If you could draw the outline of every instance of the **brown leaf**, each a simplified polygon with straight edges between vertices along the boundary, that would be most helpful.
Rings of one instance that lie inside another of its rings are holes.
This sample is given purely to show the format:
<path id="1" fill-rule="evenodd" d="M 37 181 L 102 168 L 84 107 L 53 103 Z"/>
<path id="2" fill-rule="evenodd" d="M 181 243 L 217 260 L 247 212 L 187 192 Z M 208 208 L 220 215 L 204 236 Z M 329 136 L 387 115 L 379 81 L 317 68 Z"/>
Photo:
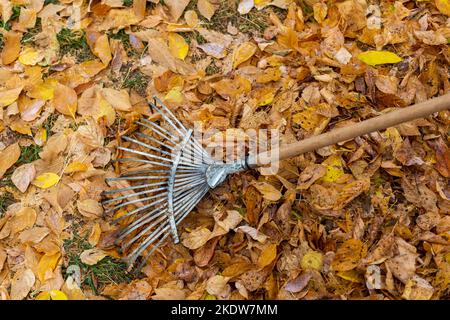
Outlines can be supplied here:
<path id="1" fill-rule="evenodd" d="M 31 163 L 28 164 L 25 164 L 19 167 L 14 171 L 12 175 L 11 180 L 17 188 L 17 189 L 23 193 L 25 193 L 27 189 L 30 184 L 34 179 L 36 174 L 35 166 Z"/>
<path id="2" fill-rule="evenodd" d="M 80 254 L 80 258 L 82 262 L 88 265 L 94 265 L 98 263 L 100 261 L 107 256 L 106 252 L 102 250 L 97 248 L 92 248 L 94 249 L 89 249 L 84 251 Z"/>
<path id="3" fill-rule="evenodd" d="M 401 238 L 396 236 L 395 241 L 395 257 L 391 258 L 386 261 L 386 265 L 395 277 L 404 283 L 406 283 L 415 273 L 416 268 L 415 263 L 416 259 L 418 256 L 416 248 Z"/>
<path id="4" fill-rule="evenodd" d="M 201 15 L 207 19 L 209 22 L 217 9 L 207 0 L 198 0 L 197 4 L 197 8 Z"/>
<path id="5" fill-rule="evenodd" d="M 165 5 L 169 8 L 171 16 L 175 22 L 180 18 L 188 4 L 189 4 L 190 0 L 168 0 L 164 1 Z"/>
<path id="6" fill-rule="evenodd" d="M 0 178 L 2 178 L 6 171 L 19 159 L 21 152 L 21 150 L 18 144 L 19 143 L 16 143 L 9 146 L 0 152 Z"/>
<path id="7" fill-rule="evenodd" d="M 11 291 L 10 295 L 12 300 L 21 300 L 26 297 L 33 286 L 35 282 L 35 275 L 31 269 L 24 269 L 15 273 L 15 274 L 11 282 Z"/>
<path id="8" fill-rule="evenodd" d="M 351 239 L 346 241 L 339 247 L 333 260 L 331 265 L 333 270 L 340 271 L 348 271 L 354 269 L 358 264 L 364 253 L 365 247 L 363 243 L 359 240 Z"/>
<path id="9" fill-rule="evenodd" d="M 189 233 L 184 233 L 182 236 L 182 244 L 186 247 L 190 249 L 197 249 L 204 245 L 210 238 L 211 232 L 211 231 L 204 227 L 200 227 L 196 229 Z"/>
<path id="10" fill-rule="evenodd" d="M 21 45 L 22 33 L 10 31 L 5 34 L 4 39 L 4 47 L 1 53 L 2 64 L 5 65 L 11 64 L 13 62 L 18 58 L 21 50 Z"/>
<path id="11" fill-rule="evenodd" d="M 65 115 L 75 118 L 75 113 L 77 110 L 77 106 L 78 102 L 77 97 L 75 90 L 67 86 L 58 83 L 55 88 L 54 91 L 53 104 L 56 110 Z"/>

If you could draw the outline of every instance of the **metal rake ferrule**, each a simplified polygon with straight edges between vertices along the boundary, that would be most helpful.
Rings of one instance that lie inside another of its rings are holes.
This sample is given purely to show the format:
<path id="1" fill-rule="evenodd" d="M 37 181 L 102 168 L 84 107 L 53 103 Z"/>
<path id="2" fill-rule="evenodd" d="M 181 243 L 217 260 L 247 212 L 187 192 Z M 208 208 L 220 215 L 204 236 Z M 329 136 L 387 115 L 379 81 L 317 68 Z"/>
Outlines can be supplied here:
<path id="1" fill-rule="evenodd" d="M 102 201 L 107 213 L 114 213 L 122 210 L 113 222 L 118 223 L 128 219 L 126 225 L 121 229 L 116 242 L 126 254 L 126 260 L 131 268 L 140 255 L 144 255 L 139 270 L 145 263 L 148 258 L 164 241 L 170 234 L 175 244 L 179 242 L 177 226 L 190 212 L 210 189 L 214 188 L 223 182 L 229 174 L 248 169 L 245 159 L 229 164 L 214 160 L 194 137 L 192 129 L 186 129 L 167 107 L 155 96 L 153 103 L 149 103 L 149 107 L 161 115 L 161 119 L 153 121 L 143 118 L 135 122 L 138 127 L 146 132 L 136 132 L 131 136 L 122 136 L 122 141 L 130 145 L 117 147 L 126 157 L 116 159 L 115 161 L 139 168 L 125 172 L 121 176 L 105 179 L 113 189 L 103 192 L 112 199 Z"/>

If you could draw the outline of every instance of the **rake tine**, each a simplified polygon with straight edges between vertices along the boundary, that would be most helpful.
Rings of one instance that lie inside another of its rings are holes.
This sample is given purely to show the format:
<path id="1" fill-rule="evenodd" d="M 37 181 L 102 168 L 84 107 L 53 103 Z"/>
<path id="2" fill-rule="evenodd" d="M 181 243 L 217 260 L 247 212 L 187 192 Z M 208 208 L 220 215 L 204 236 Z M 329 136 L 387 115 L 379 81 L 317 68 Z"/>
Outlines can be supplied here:
<path id="1" fill-rule="evenodd" d="M 126 136 L 122 136 L 122 139 L 129 141 L 142 146 L 150 150 L 152 150 L 160 153 L 165 154 L 169 156 L 172 156 L 172 154 L 163 150 L 159 149 L 156 148 L 140 141 Z"/>
<path id="2" fill-rule="evenodd" d="M 160 208 L 156 208 L 150 212 L 143 216 L 132 222 L 123 233 L 121 231 L 121 233 L 117 240 L 120 240 L 138 228 L 154 219 L 163 214 L 168 210 L 165 206 Z M 188 190 L 187 194 L 181 196 L 184 197 L 188 197 L 191 195 L 195 195 L 197 192 L 197 190 L 194 190 L 190 189 L 192 190 Z M 176 199 L 174 204 L 177 205 L 181 203 L 182 199 L 180 201 L 180 194 L 179 196 L 174 199 Z M 186 193 L 186 190 L 183 192 Z M 157 213 L 159 214 L 154 214 Z"/>
<path id="3" fill-rule="evenodd" d="M 135 134 L 151 141 L 156 143 L 173 151 L 175 150 L 175 148 L 164 143 L 163 142 L 148 135 L 140 132 L 135 132 Z"/>
<path id="4" fill-rule="evenodd" d="M 131 204 L 144 201 L 151 200 L 159 197 L 163 197 L 167 195 L 167 193 L 163 193 L 150 197 L 142 198 L 125 202 L 114 207 L 115 208 L 108 209 L 104 212 L 108 213 L 111 212 L 116 211 L 116 210 L 128 205 Z"/>
<path id="5" fill-rule="evenodd" d="M 115 224 L 126 218 L 130 216 L 141 212 L 142 211 L 152 207 L 164 201 L 165 200 L 164 198 L 159 200 L 158 200 L 144 206 L 128 212 L 122 216 L 115 219 L 113 222 Z M 158 210 L 161 208 L 157 208 L 152 211 Z M 127 228 L 128 229 L 129 225 Z"/>
<path id="6" fill-rule="evenodd" d="M 113 199 L 107 200 L 102 203 L 106 204 L 113 203 L 113 202 L 122 200 L 142 195 L 166 190 L 166 188 L 157 188 L 155 189 L 147 190 L 131 194 L 118 197 Z"/>
<path id="7" fill-rule="evenodd" d="M 146 179 L 147 180 L 151 180 L 167 178 L 167 176 L 125 176 L 123 177 L 107 178 L 107 181 L 121 181 L 125 180 L 127 181 L 142 180 Z"/>
<path id="8" fill-rule="evenodd" d="M 141 120 L 145 122 L 146 123 L 143 123 L 138 121 L 134 122 L 145 127 L 151 130 L 159 135 L 166 140 L 170 142 L 176 146 L 177 144 L 177 142 L 173 141 L 171 137 L 169 137 L 173 135 L 167 131 L 163 128 L 159 126 L 155 123 L 143 118 Z"/>
<path id="9" fill-rule="evenodd" d="M 112 161 L 119 162 L 136 162 L 150 164 L 158 166 L 162 166 L 170 168 L 171 166 L 170 164 L 160 163 L 143 159 L 135 158 L 119 158 Z"/>
<path id="10" fill-rule="evenodd" d="M 187 131 L 184 127 L 173 115 L 169 110 L 169 113 L 165 113 L 156 106 L 156 104 L 150 103 L 151 107 L 155 109 L 157 112 L 161 114 L 161 115 L 168 124 L 180 134 L 180 136 L 184 136 L 187 132 Z M 177 126 L 171 121 L 173 120 L 176 122 L 178 122 L 179 126 Z M 168 110 L 167 107 L 166 110 Z"/>
<path id="11" fill-rule="evenodd" d="M 123 151 L 126 151 L 132 153 L 137 154 L 150 158 L 156 159 L 161 161 L 172 162 L 172 159 L 165 158 L 147 153 L 142 151 L 135 150 L 119 146 L 116 148 Z"/>
<path id="12" fill-rule="evenodd" d="M 153 185 L 151 184 L 142 184 L 144 185 L 140 185 L 132 186 L 124 188 L 111 190 L 105 191 L 104 192 L 105 195 L 110 194 L 118 193 L 126 191 L 134 190 L 144 188 L 150 187 Z"/>
<path id="13" fill-rule="evenodd" d="M 168 220 L 166 220 L 162 225 L 152 232 L 151 236 L 144 240 L 130 255 L 130 261 L 134 262 L 139 255 L 149 246 L 163 233 L 167 231 L 170 227 L 168 224 Z M 186 203 L 189 204 L 186 209 L 184 214 L 181 214 L 180 219 L 178 213 L 176 218 L 178 223 L 183 219 L 198 202 L 201 198 L 206 193 L 209 188 L 205 187 L 202 192 L 199 192 L 197 196 Z M 163 238 L 164 239 L 169 235 L 168 231 L 167 233 Z M 180 210 L 181 213 L 181 207 Z"/>

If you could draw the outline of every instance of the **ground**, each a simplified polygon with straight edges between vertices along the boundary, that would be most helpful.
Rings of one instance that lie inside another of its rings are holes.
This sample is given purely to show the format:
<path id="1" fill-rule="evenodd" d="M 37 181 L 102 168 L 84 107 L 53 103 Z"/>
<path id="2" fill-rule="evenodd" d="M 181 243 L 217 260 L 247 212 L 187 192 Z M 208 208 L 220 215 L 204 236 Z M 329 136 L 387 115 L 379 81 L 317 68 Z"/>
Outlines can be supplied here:
<path id="1" fill-rule="evenodd" d="M 175 244 L 169 238 L 140 269 L 126 265 L 125 254 L 116 243 L 118 231 L 131 221 L 114 223 L 114 219 L 136 208 L 132 205 L 112 213 L 102 202 L 110 198 L 103 193 L 115 187 L 104 181 L 131 168 L 114 160 L 126 156 L 115 147 L 129 145 L 120 138 L 140 130 L 133 122 L 141 117 L 155 117 L 146 103 L 157 95 L 188 128 L 200 123 L 204 130 L 216 130 L 221 135 L 247 141 L 246 129 L 273 129 L 278 131 L 283 145 L 401 108 L 445 94 L 449 91 L 450 3 L 446 0 L 415 1 L 361 0 L 331 1 L 309 0 L 106 0 L 98 1 L 16 0 L 0 2 L 0 299 L 450 299 L 450 189 L 449 110 L 281 161 L 276 175 L 257 169 L 230 176 L 223 185 L 209 192 L 178 228 L 182 242 Z"/>

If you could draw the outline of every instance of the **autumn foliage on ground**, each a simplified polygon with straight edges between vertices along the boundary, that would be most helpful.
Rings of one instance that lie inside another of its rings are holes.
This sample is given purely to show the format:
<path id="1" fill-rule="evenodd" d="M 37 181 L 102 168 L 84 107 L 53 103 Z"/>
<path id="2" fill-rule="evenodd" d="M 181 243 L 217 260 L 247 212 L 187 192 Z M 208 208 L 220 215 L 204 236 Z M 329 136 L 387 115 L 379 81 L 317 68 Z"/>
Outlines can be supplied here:
<path id="1" fill-rule="evenodd" d="M 450 38 L 450 0 L 356 0 L 334 1 L 308 0 L 90 0 L 0 0 L 0 299 L 421 299 L 450 299 L 450 190 L 449 111 L 317 150 L 280 163 L 280 171 L 274 176 L 255 170 L 231 176 L 223 185 L 211 191 L 178 228 L 182 243 L 175 245 L 169 240 L 156 251 L 140 273 L 128 272 L 114 240 L 120 226 L 111 222 L 125 211 L 105 213 L 102 192 L 111 188 L 104 178 L 117 176 L 125 168 L 113 163 L 121 136 L 138 130 L 133 121 L 152 115 L 147 103 L 155 95 L 161 98 L 188 128 L 197 121 L 224 134 L 242 139 L 238 129 L 278 129 L 283 143 L 293 142 L 400 108 L 449 92 Z"/>

